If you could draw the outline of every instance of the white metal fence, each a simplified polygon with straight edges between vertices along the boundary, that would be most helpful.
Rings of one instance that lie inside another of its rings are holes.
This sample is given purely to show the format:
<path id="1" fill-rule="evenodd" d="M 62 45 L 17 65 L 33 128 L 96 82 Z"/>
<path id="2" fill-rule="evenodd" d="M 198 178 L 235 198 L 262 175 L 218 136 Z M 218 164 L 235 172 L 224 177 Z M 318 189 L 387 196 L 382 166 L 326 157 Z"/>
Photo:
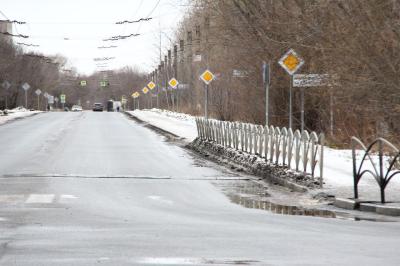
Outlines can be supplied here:
<path id="1" fill-rule="evenodd" d="M 323 168 L 324 133 L 319 135 L 314 132 L 309 133 L 306 131 L 301 132 L 297 130 L 293 132 L 291 129 L 281 128 L 270 126 L 270 127 L 246 123 L 221 121 L 212 119 L 196 118 L 196 122 L 199 139 L 210 141 L 222 145 L 226 147 L 256 155 L 273 164 L 286 166 L 295 171 L 310 175 L 314 178 L 319 176 L 320 182 L 322 188 Z"/>

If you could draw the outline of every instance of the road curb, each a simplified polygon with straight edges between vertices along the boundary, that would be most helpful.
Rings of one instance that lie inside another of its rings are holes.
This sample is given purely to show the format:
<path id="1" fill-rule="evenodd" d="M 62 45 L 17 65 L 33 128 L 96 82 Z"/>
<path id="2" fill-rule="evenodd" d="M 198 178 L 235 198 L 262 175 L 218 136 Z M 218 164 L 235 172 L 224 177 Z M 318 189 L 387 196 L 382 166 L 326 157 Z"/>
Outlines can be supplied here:
<path id="1" fill-rule="evenodd" d="M 396 202 L 397 203 L 389 203 L 383 204 L 378 202 L 362 201 L 353 199 L 343 198 L 336 198 L 334 204 L 334 206 L 340 208 L 350 210 L 358 210 L 364 212 L 369 212 L 383 215 L 392 216 L 400 216 L 400 203 Z"/>

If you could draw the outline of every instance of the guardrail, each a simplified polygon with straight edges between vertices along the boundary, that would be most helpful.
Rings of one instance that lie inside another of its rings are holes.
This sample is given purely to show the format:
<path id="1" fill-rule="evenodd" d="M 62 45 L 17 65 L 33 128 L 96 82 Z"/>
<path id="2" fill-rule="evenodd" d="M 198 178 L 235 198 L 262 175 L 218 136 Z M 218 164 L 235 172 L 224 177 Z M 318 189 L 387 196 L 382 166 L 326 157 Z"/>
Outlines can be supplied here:
<path id="1" fill-rule="evenodd" d="M 323 166 L 324 134 L 318 135 L 314 132 L 309 133 L 306 131 L 301 132 L 297 130 L 293 132 L 291 129 L 281 128 L 270 126 L 270 127 L 246 123 L 222 121 L 210 119 L 196 118 L 196 122 L 198 133 L 200 139 L 216 143 L 225 147 L 257 155 L 272 164 L 287 166 L 288 168 L 316 178 L 317 170 L 321 188 L 323 183 Z"/>
<path id="2" fill-rule="evenodd" d="M 391 143 L 383 138 L 379 138 L 374 141 L 367 147 L 356 137 L 352 137 L 351 141 L 352 149 L 353 170 L 354 188 L 354 198 L 358 200 L 358 183 L 365 174 L 371 174 L 377 182 L 380 189 L 381 199 L 381 203 L 385 203 L 385 189 L 393 177 L 400 174 L 400 170 L 396 169 L 395 168 L 400 166 L 400 151 Z M 357 147 L 362 147 L 364 154 L 361 159 L 359 165 L 357 165 Z M 374 152 L 377 145 L 378 157 L 378 163 L 375 162 L 376 153 Z M 370 162 L 370 167 L 364 165 L 366 161 Z"/>

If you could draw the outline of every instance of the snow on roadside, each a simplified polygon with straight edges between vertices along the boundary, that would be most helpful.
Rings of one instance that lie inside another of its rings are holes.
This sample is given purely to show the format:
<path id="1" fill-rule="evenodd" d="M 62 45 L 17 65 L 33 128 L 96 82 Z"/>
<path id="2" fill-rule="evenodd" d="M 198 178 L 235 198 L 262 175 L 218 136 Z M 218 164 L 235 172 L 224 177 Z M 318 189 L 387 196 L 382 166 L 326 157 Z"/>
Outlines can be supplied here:
<path id="1" fill-rule="evenodd" d="M 190 142 L 194 140 L 197 136 L 197 131 L 195 122 L 195 118 L 193 116 L 181 113 L 177 113 L 165 110 L 155 109 L 148 110 L 143 110 L 128 111 L 132 114 L 139 119 L 146 122 L 156 126 L 162 129 L 170 132 L 185 139 Z"/>
<path id="2" fill-rule="evenodd" d="M 324 191 L 328 192 L 340 197 L 353 197 L 352 151 L 350 150 L 341 150 L 325 147 L 324 152 Z M 190 115 L 163 110 L 156 109 L 146 110 L 141 110 L 129 111 L 139 119 L 191 141 L 197 137 L 197 131 L 195 121 L 195 117 Z M 379 200 L 379 188 L 375 180 L 370 176 L 362 178 L 359 184 L 359 194 L 361 198 L 367 198 L 371 200 Z M 398 192 L 400 188 L 400 176 L 391 180 L 387 188 L 387 198 L 391 200 L 400 200 L 400 195 Z"/>
<path id="3" fill-rule="evenodd" d="M 38 113 L 40 113 L 43 111 L 30 111 L 22 107 L 18 107 L 13 109 L 7 110 L 7 114 L 5 115 L 3 111 L 0 111 L 0 125 L 1 125 L 7 122 L 20 118 L 31 116 Z"/>

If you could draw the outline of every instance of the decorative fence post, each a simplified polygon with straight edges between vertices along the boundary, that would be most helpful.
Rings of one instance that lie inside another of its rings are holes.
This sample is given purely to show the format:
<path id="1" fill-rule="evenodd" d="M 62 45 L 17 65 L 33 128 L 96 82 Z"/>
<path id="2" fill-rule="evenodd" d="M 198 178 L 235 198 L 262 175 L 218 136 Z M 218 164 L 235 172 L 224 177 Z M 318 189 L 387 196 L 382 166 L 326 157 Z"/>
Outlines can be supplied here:
<path id="1" fill-rule="evenodd" d="M 258 153 L 261 158 L 262 156 L 263 148 L 264 136 L 263 132 L 263 128 L 262 126 L 258 126 L 259 143 L 259 149 Z"/>
<path id="2" fill-rule="evenodd" d="M 281 132 L 281 137 L 283 138 L 282 143 L 282 160 L 283 158 L 282 163 L 284 165 L 286 165 L 287 148 L 287 140 L 288 142 L 287 137 L 288 133 L 286 128 L 284 127 Z"/>
<path id="3" fill-rule="evenodd" d="M 302 158 L 303 164 L 303 172 L 305 175 L 307 168 L 308 160 L 309 142 L 310 138 L 308 133 L 307 131 L 303 131 L 301 139 L 303 146 L 303 154 Z"/>
<path id="4" fill-rule="evenodd" d="M 268 159 L 269 144 L 270 140 L 270 134 L 269 127 L 267 126 L 265 126 L 264 131 L 264 151 L 265 161 L 269 160 Z"/>
<path id="5" fill-rule="evenodd" d="M 275 160 L 275 164 L 278 164 L 279 162 L 280 152 L 281 138 L 282 138 L 280 129 L 277 126 L 275 129 L 275 139 L 276 137 L 275 144 L 275 156 L 276 156 Z"/>
<path id="6" fill-rule="evenodd" d="M 293 133 L 292 129 L 289 129 L 288 132 L 288 167 L 291 168 L 291 164 L 293 155 Z"/>

